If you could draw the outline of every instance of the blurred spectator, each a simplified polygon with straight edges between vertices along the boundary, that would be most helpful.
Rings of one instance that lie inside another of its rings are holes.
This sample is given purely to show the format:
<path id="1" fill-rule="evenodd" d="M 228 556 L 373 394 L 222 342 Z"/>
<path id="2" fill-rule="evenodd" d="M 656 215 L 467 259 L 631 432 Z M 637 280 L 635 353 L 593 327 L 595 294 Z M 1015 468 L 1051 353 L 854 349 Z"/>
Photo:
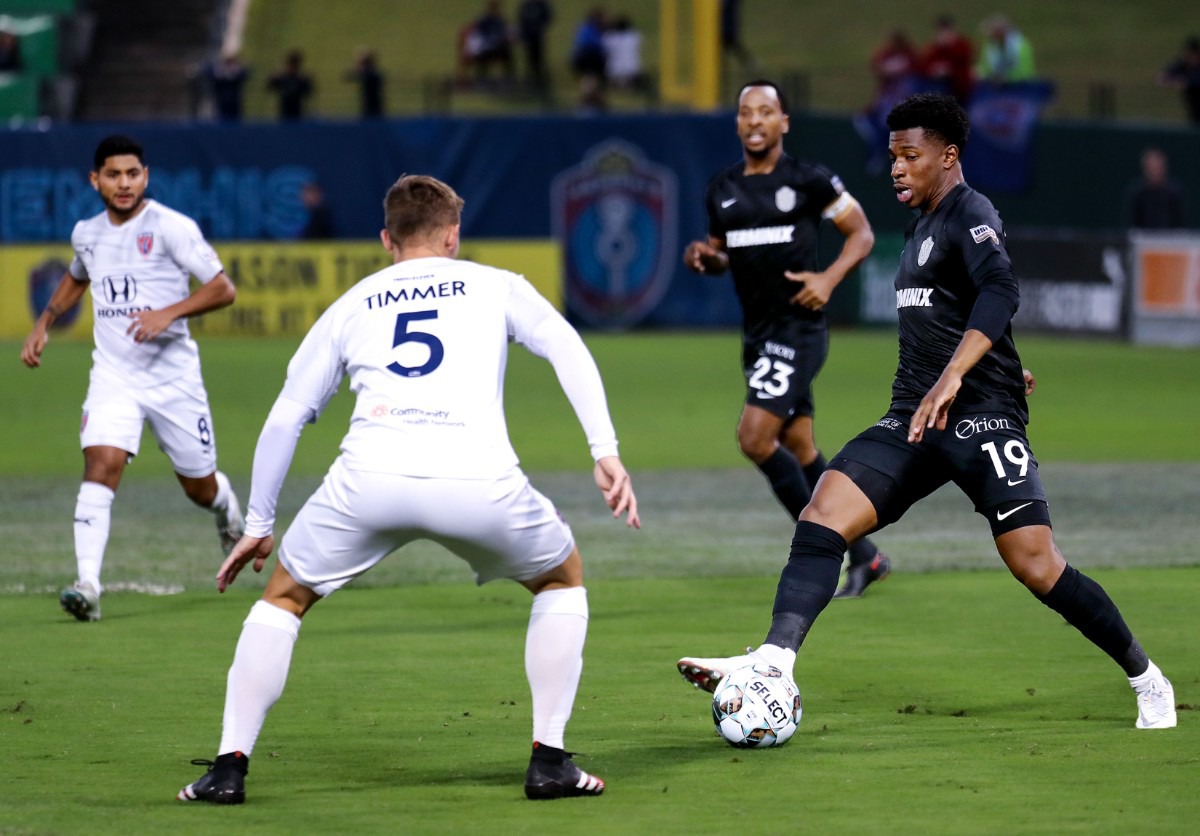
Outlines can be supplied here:
<path id="1" fill-rule="evenodd" d="M 501 67 L 505 78 L 511 80 L 514 75 L 514 65 L 511 46 L 511 36 L 508 23 L 504 17 L 499 0 L 489 0 L 485 4 L 483 12 L 473 23 L 468 39 L 468 50 L 471 64 L 474 68 L 476 80 L 481 80 L 486 77 L 491 66 L 497 63 Z"/>
<path id="2" fill-rule="evenodd" d="M 757 71 L 757 62 L 743 44 L 740 37 L 741 28 L 740 13 L 740 0 L 722 0 L 721 6 L 720 29 L 722 53 L 736 57 L 741 68 L 753 71 Z"/>
<path id="3" fill-rule="evenodd" d="M 1185 43 L 1181 55 L 1164 69 L 1159 77 L 1159 82 L 1162 86 L 1182 91 L 1189 121 L 1193 124 L 1200 125 L 1200 37 L 1192 36 Z"/>
<path id="4" fill-rule="evenodd" d="M 536 89 L 544 89 L 547 85 L 544 61 L 545 32 L 553 19 L 553 12 L 548 0 L 522 0 L 518 9 L 518 33 L 525 52 L 527 79 L 530 86 Z"/>
<path id="5" fill-rule="evenodd" d="M 977 79 L 995 84 L 1003 84 L 1033 80 L 1036 76 L 1032 48 L 1028 40 L 1011 23 L 1003 14 L 996 14 L 986 18 L 981 27 L 985 37 L 981 47 L 980 59 L 977 68 Z"/>
<path id="6" fill-rule="evenodd" d="M 607 80 L 618 87 L 625 88 L 643 89 L 645 85 L 645 75 L 642 68 L 641 46 L 642 36 L 628 16 L 622 15 L 602 35 L 605 54 L 605 72 Z"/>
<path id="7" fill-rule="evenodd" d="M 870 59 L 870 68 L 877 82 L 876 97 L 876 106 L 888 109 L 900 99 L 910 94 L 919 78 L 920 62 L 915 48 L 904 31 L 897 29 L 892 31 L 882 45 L 875 50 Z"/>
<path id="8" fill-rule="evenodd" d="M 578 27 L 573 41 L 570 60 L 572 69 L 579 80 L 580 88 L 580 105 L 587 109 L 602 110 L 606 108 L 605 90 L 607 67 L 607 60 L 603 37 L 605 26 L 605 15 L 601 8 L 595 7 L 588 14 Z"/>
<path id="9" fill-rule="evenodd" d="M 277 94 L 279 118 L 284 121 L 294 121 L 303 118 L 305 102 L 313 93 L 314 85 L 311 77 L 303 71 L 304 52 L 292 49 L 285 57 L 283 68 L 268 79 L 268 88 Z"/>
<path id="10" fill-rule="evenodd" d="M 0 30 L 0 72 L 18 72 L 22 70 L 23 64 L 20 48 L 20 42 L 15 34 L 6 30 Z"/>
<path id="11" fill-rule="evenodd" d="M 308 219 L 301 231 L 299 237 L 306 240 L 321 240 L 334 238 L 334 228 L 331 210 L 326 202 L 323 190 L 319 183 L 311 181 L 303 185 L 301 192 L 301 201 L 308 213 Z"/>
<path id="12" fill-rule="evenodd" d="M 1141 162 L 1142 176 L 1130 184 L 1126 194 L 1125 219 L 1127 226 L 1137 229 L 1177 229 L 1185 226 L 1183 189 L 1168 177 L 1168 161 L 1164 152 L 1156 148 L 1148 148 L 1142 153 Z"/>
<path id="13" fill-rule="evenodd" d="M 346 80 L 358 83 L 360 91 L 360 115 L 365 119 L 382 117 L 384 110 L 384 97 L 383 93 L 384 77 L 378 68 L 375 52 L 365 47 L 360 47 L 356 54 L 354 66 L 345 74 Z"/>
<path id="14" fill-rule="evenodd" d="M 957 29 L 954 18 L 944 13 L 936 19 L 934 37 L 925 47 L 920 60 L 922 72 L 927 79 L 939 85 L 965 106 L 970 97 L 974 79 L 974 50 L 970 40 Z"/>
<path id="15" fill-rule="evenodd" d="M 237 51 L 224 51 L 218 60 L 208 62 L 202 73 L 203 79 L 212 98 L 215 114 L 219 121 L 241 121 L 243 114 L 244 86 L 250 75 L 250 70 L 241 60 Z"/>

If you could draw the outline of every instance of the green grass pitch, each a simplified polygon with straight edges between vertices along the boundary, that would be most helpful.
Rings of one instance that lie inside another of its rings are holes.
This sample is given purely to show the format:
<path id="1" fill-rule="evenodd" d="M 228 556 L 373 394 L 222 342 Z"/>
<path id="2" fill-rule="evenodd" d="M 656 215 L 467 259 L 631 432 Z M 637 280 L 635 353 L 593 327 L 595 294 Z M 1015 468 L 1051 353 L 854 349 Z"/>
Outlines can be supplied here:
<path id="1" fill-rule="evenodd" d="M 1199 401 L 1200 353 L 1092 342 L 1020 339 L 1024 360 L 1039 378 L 1030 433 L 1051 497 L 1057 537 L 1069 560 L 1101 581 L 1175 685 L 1181 725 L 1171 732 L 1137 732 L 1133 697 L 1114 665 L 1000 570 L 984 524 L 954 492 L 942 491 L 876 538 L 895 558 L 896 575 L 859 602 L 834 602 L 805 646 L 796 669 L 806 708 L 799 735 L 778 752 L 732 750 L 712 734 L 707 698 L 679 679 L 672 662 L 683 653 L 726 654 L 761 640 L 792 527 L 732 440 L 742 395 L 736 334 L 586 335 L 606 379 L 610 404 L 643 507 L 644 530 L 632 533 L 610 520 L 590 481 L 586 444 L 548 365 L 513 348 L 506 399 L 512 436 L 526 468 L 571 521 L 586 560 L 592 615 L 583 681 L 567 740 L 585 766 L 610 782 L 605 797 L 533 804 L 520 794 L 530 720 L 521 657 L 529 596 L 511 583 L 476 588 L 462 564 L 432 545 L 408 549 L 314 610 L 300 633 L 288 689 L 269 719 L 253 758 L 245 807 L 182 806 L 172 795 L 201 771 L 187 761 L 215 754 L 226 673 L 238 631 L 263 578 L 245 575 L 225 597 L 211 587 L 219 555 L 208 515 L 190 508 L 149 435 L 118 496 L 106 567 L 105 621 L 78 625 L 56 609 L 55 592 L 73 573 L 69 516 L 81 468 L 76 431 L 89 360 L 87 346 L 53 341 L 37 373 L 20 367 L 16 343 L 1 344 L 0 532 L 1 738 L 0 833 L 536 833 L 685 833 L 730 829 L 772 833 L 1190 833 L 1200 809 L 1193 787 L 1198 762 L 1200 681 L 1193 650 L 1200 450 L 1189 427 Z M 224 468 L 245 494 L 252 447 L 294 344 L 210 339 L 201 346 Z M 835 331 L 829 362 L 817 385 L 818 436 L 827 454 L 883 413 L 895 357 L 893 334 Z M 281 525 L 291 518 L 335 455 L 351 402 L 345 393 L 304 437 L 281 503 Z M 118 590 L 149 587 L 174 595 L 148 595 Z"/>

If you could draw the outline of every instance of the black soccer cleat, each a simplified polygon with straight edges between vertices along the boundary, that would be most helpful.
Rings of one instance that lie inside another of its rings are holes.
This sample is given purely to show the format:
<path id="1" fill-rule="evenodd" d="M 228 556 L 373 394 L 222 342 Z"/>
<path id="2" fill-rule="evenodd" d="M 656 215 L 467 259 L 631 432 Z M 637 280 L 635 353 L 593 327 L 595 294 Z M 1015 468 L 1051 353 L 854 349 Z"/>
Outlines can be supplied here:
<path id="1" fill-rule="evenodd" d="M 606 786 L 603 780 L 582 770 L 571 761 L 572 754 L 559 749 L 534 742 L 532 754 L 525 781 L 525 793 L 527 798 L 533 800 L 543 800 L 583 796 L 599 796 Z"/>
<path id="2" fill-rule="evenodd" d="M 200 801 L 218 804 L 243 804 L 245 799 L 244 780 L 248 770 L 248 757 L 239 751 L 218 755 L 216 762 L 200 759 L 190 761 L 194 765 L 208 766 L 208 771 L 196 781 L 184 787 L 177 795 L 177 799 L 183 801 Z"/>
<path id="3" fill-rule="evenodd" d="M 862 596 L 868 586 L 884 579 L 890 574 L 890 560 L 883 552 L 877 552 L 875 556 L 869 563 L 848 567 L 843 585 L 835 594 L 833 598 L 858 598 Z"/>

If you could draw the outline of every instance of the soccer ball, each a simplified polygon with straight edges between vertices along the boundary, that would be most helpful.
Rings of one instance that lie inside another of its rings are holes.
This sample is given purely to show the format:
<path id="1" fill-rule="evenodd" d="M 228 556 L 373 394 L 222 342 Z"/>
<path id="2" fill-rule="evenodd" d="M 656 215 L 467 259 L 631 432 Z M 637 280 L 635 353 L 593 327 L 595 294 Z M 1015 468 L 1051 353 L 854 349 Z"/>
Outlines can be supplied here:
<path id="1" fill-rule="evenodd" d="M 793 679 L 775 667 L 762 663 L 757 663 L 731 671 L 720 680 L 713 695 L 712 712 L 716 733 L 736 748 L 763 748 L 784 745 L 797 730 L 802 714 L 801 699 L 798 688 Z"/>

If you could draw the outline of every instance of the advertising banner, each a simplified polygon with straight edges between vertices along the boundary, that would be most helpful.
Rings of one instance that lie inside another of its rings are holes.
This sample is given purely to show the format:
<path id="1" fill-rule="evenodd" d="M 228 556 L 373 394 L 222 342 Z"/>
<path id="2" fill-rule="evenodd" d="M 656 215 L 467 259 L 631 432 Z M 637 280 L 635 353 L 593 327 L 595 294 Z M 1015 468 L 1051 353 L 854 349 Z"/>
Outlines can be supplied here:
<path id="1" fill-rule="evenodd" d="M 302 336 L 329 305 L 362 278 L 387 266 L 392 260 L 377 240 L 310 243 L 215 243 L 228 275 L 239 290 L 234 305 L 188 321 L 193 334 L 253 336 Z M 0 248 L 0 339 L 24 339 L 69 265 L 71 250 L 66 246 L 28 246 Z M 522 274 L 561 311 L 564 305 L 560 276 L 561 248 L 551 240 L 499 241 L 479 240 L 464 243 L 459 256 Z M 79 306 L 56 324 L 55 337 L 91 340 L 92 300 L 87 294 Z"/>

